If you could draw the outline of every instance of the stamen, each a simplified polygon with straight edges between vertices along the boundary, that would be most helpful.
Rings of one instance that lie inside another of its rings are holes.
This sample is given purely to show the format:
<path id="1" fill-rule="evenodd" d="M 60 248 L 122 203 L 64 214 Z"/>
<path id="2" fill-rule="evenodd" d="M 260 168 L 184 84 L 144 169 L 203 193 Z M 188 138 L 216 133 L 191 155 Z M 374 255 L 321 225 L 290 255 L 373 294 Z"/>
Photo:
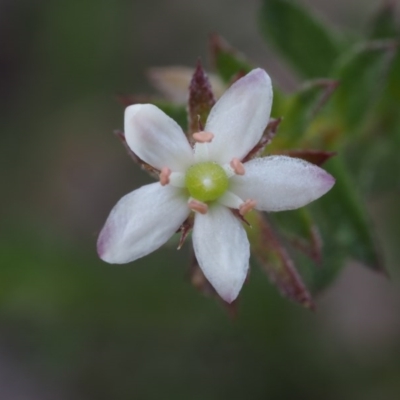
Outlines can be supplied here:
<path id="1" fill-rule="evenodd" d="M 192 210 L 201 214 L 206 214 L 208 210 L 208 208 L 207 204 L 194 199 L 190 199 L 188 203 L 189 208 Z"/>
<path id="2" fill-rule="evenodd" d="M 256 204 L 256 201 L 251 199 L 247 199 L 239 208 L 239 212 L 242 216 L 244 215 L 255 208 Z"/>
<path id="3" fill-rule="evenodd" d="M 240 161 L 238 158 L 233 158 L 231 162 L 230 161 L 230 165 L 234 171 L 237 175 L 243 175 L 245 174 L 245 170 L 244 166 Z"/>
<path id="4" fill-rule="evenodd" d="M 160 183 L 163 187 L 164 186 L 168 184 L 169 184 L 170 180 L 171 170 L 167 167 L 163 167 L 161 170 L 159 177 L 160 179 Z"/>
<path id="5" fill-rule="evenodd" d="M 207 143 L 211 142 L 215 135 L 210 132 L 200 131 L 202 132 L 197 132 L 193 134 L 193 138 L 196 142 L 201 143 Z"/>

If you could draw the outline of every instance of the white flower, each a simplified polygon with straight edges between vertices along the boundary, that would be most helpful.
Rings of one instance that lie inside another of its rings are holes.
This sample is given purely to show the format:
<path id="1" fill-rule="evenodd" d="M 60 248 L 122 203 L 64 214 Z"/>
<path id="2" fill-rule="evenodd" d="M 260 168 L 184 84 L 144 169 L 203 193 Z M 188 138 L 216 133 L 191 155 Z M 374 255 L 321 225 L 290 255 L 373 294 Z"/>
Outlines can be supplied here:
<path id="1" fill-rule="evenodd" d="M 299 159 L 282 156 L 276 156 L 254 159 L 242 164 L 241 160 L 250 152 L 259 141 L 269 121 L 272 102 L 272 86 L 268 75 L 263 69 L 255 69 L 230 87 L 211 110 L 204 131 L 193 135 L 197 143 L 192 148 L 179 125 L 155 106 L 148 104 L 132 105 L 125 110 L 125 134 L 127 143 L 133 152 L 145 162 L 160 171 L 160 182 L 147 185 L 124 196 L 112 210 L 98 239 L 98 254 L 104 261 L 117 264 L 131 262 L 152 252 L 164 244 L 176 232 L 192 211 L 195 211 L 193 242 L 195 254 L 205 276 L 224 300 L 230 303 L 237 297 L 247 275 L 250 254 L 248 238 L 241 222 L 230 209 L 238 209 L 242 215 L 254 208 L 263 211 L 279 211 L 299 208 L 325 194 L 334 184 L 334 178 L 319 167 Z"/>

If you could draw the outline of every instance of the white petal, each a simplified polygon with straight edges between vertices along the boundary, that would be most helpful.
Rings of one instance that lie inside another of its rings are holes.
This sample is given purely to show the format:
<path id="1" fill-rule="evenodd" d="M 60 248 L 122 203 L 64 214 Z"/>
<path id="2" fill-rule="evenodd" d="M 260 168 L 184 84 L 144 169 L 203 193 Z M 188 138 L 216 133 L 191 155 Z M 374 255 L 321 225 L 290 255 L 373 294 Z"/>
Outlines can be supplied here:
<path id="1" fill-rule="evenodd" d="M 202 214 L 196 213 L 195 222 L 193 232 L 193 245 L 197 260 L 205 276 L 222 298 L 229 303 L 236 299 L 247 275 L 250 254 L 249 245 L 246 233 L 242 225 L 229 209 L 217 204 L 211 206 L 206 214 Z"/>
<path id="2" fill-rule="evenodd" d="M 270 78 L 264 70 L 260 69 L 255 69 L 232 85 L 214 106 L 211 111 L 204 130 L 215 135 L 209 146 L 210 160 L 222 164 L 229 163 L 233 157 L 241 159 L 258 143 L 268 123 L 270 115 L 272 103 L 272 87 Z"/>
<path id="3" fill-rule="evenodd" d="M 172 172 L 169 177 L 169 184 L 175 187 L 182 188 L 186 187 L 185 182 L 185 175 L 184 173 L 176 172 Z"/>
<path id="4" fill-rule="evenodd" d="M 209 156 L 209 143 L 196 143 L 194 149 L 194 155 L 195 161 L 196 163 L 200 163 L 209 161 L 210 157 Z"/>
<path id="5" fill-rule="evenodd" d="M 125 135 L 127 143 L 133 152 L 144 161 L 159 170 L 164 167 L 168 167 L 173 171 L 183 172 L 193 161 L 193 151 L 185 135 L 179 125 L 156 106 L 149 104 L 136 104 L 126 108 L 125 113 Z"/>
<path id="6" fill-rule="evenodd" d="M 159 182 L 142 187 L 128 194 L 121 199 L 112 210 L 98 238 L 97 247 L 100 258 L 109 263 L 118 264 L 131 262 L 152 252 L 165 243 L 177 230 L 187 217 L 190 211 L 187 205 L 187 198 L 182 194 L 182 190 L 169 185 L 162 187 Z"/>
<path id="7" fill-rule="evenodd" d="M 252 160 L 244 164 L 245 172 L 244 176 L 235 176 L 230 179 L 230 190 L 243 199 L 251 199 L 255 200 L 257 204 L 255 208 L 259 210 L 270 211 L 278 211 L 294 209 L 301 207 L 315 200 L 323 195 L 332 188 L 335 180 L 331 175 L 319 167 L 300 159 L 284 156 L 272 156 Z"/>
<path id="8" fill-rule="evenodd" d="M 235 194 L 229 191 L 227 191 L 217 200 L 220 204 L 233 209 L 239 209 L 239 208 L 244 202 L 242 199 Z"/>

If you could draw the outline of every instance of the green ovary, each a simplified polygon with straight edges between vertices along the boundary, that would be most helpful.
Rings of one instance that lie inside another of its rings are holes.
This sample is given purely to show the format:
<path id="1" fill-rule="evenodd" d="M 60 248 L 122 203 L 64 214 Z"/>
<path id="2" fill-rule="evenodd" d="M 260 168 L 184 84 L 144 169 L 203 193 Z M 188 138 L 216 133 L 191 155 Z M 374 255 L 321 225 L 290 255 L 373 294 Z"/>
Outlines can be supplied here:
<path id="1" fill-rule="evenodd" d="M 204 202 L 214 201 L 224 194 L 228 187 L 228 178 L 223 168 L 218 164 L 211 162 L 206 162 L 193 165 L 187 171 L 185 179 L 185 184 L 191 196 L 195 199 Z"/>

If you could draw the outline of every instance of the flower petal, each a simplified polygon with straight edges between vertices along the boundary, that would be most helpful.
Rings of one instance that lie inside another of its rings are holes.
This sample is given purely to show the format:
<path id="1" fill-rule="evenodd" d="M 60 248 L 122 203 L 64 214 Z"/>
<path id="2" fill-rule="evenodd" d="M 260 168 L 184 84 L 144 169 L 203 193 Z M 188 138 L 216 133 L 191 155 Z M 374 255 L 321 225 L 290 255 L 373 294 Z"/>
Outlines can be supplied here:
<path id="1" fill-rule="evenodd" d="M 125 113 L 125 135 L 127 143 L 133 152 L 144 161 L 154 167 L 160 170 L 164 167 L 168 167 L 173 171 L 183 172 L 193 161 L 193 151 L 186 137 L 181 128 L 176 122 L 155 106 L 150 104 L 136 104 L 126 108 Z"/>
<path id="2" fill-rule="evenodd" d="M 245 170 L 245 175 L 241 176 L 235 176 L 231 178 L 230 190 L 243 199 L 252 199 L 256 201 L 256 209 L 266 211 L 278 211 L 295 209 L 303 206 L 315 200 L 323 195 L 330 190 L 335 182 L 334 178 L 324 170 L 303 160 L 285 156 L 273 156 L 251 160 L 244 164 Z"/>
<path id="3" fill-rule="evenodd" d="M 246 233 L 242 225 L 229 209 L 217 204 L 211 206 L 206 214 L 202 214 L 196 213 L 193 234 L 193 245 L 197 260 L 204 274 L 220 296 L 229 303 L 235 300 L 246 278 L 248 269 L 250 253 L 249 244 Z"/>
<path id="4" fill-rule="evenodd" d="M 190 211 L 187 205 L 187 198 L 182 194 L 182 190 L 168 185 L 163 187 L 158 182 L 140 188 L 124 196 L 116 205 L 111 212 L 98 238 L 97 248 L 100 258 L 109 263 L 117 264 L 128 263 L 146 255 L 157 249 L 167 241 L 177 230 L 187 217 Z"/>
<path id="5" fill-rule="evenodd" d="M 270 78 L 264 70 L 260 69 L 255 69 L 239 80 L 231 86 L 214 106 L 211 111 L 204 130 L 208 132 L 212 132 L 215 136 L 211 143 L 206 144 L 209 148 L 210 160 L 222 164 L 229 163 L 233 157 L 241 159 L 248 154 L 260 139 L 268 123 L 272 104 L 272 87 Z"/>

